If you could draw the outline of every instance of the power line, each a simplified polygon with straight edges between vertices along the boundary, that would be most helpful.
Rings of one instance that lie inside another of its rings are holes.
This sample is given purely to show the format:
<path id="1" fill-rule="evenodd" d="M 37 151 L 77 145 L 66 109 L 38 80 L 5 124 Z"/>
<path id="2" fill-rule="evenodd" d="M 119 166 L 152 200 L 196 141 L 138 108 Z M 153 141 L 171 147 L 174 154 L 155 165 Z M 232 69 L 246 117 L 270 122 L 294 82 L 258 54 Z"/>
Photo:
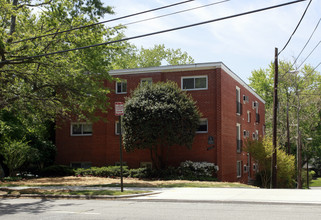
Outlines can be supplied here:
<path id="1" fill-rule="evenodd" d="M 308 40 L 302 49 L 299 54 L 294 61 L 290 67 L 282 76 L 283 78 L 288 72 L 289 74 L 289 72 L 293 67 L 296 63 L 298 59 L 306 47 L 307 45 L 310 41 L 315 32 L 316 31 L 321 20 L 321 18 L 320 18 L 316 26 L 313 31 Z"/>
<path id="2" fill-rule="evenodd" d="M 308 58 L 320 44 L 321 43 L 321 39 L 318 43 L 313 49 L 310 53 L 304 60 L 297 68 L 298 70 Z"/>
<path id="3" fill-rule="evenodd" d="M 169 13 L 167 14 L 154 17 L 141 20 L 128 23 L 122 25 L 126 26 L 139 23 L 142 22 L 143 22 L 156 19 L 173 15 L 186 12 L 189 11 L 190 11 L 202 8 L 207 7 L 218 4 L 230 1 L 231 0 L 222 0 L 224 1 L 215 2 L 200 6 L 196 7 L 183 10 L 178 11 L 171 13 Z"/>
<path id="4" fill-rule="evenodd" d="M 310 5 L 312 1 L 313 0 L 310 0 L 310 1 L 307 6 L 302 16 L 301 17 L 301 18 L 295 29 L 291 35 L 287 42 L 283 48 L 278 54 L 279 56 L 287 46 L 295 33 L 304 17 L 306 13 L 306 12 Z"/>
<path id="5" fill-rule="evenodd" d="M 59 51 L 43 54 L 37 55 L 18 58 L 17 59 L 1 61 L 0 64 L 7 63 L 14 61 L 22 61 L 22 60 L 38 58 L 46 56 L 52 55 L 69 52 L 84 49 L 111 44 L 135 39 L 165 33 L 188 28 L 201 25 L 215 22 L 233 18 L 250 14 L 252 14 L 260 12 L 277 8 L 297 3 L 302 2 L 307 0 L 297 0 L 295 1 L 289 2 L 272 6 L 254 10 L 250 11 L 220 18 L 216 19 L 209 20 L 202 22 L 192 24 L 178 27 L 170 29 L 154 32 L 135 36 L 107 42 L 96 44 L 65 50 Z"/>
<path id="6" fill-rule="evenodd" d="M 295 60 L 293 65 L 292 66 L 294 65 L 302 53 L 304 49 L 305 49 L 307 45 L 310 41 L 315 32 L 318 27 L 319 24 L 321 20 L 321 18 L 320 18 L 314 30 L 310 36 L 308 40 L 297 57 Z"/>
<path id="7" fill-rule="evenodd" d="M 188 1 L 184 1 L 168 5 L 152 9 L 136 13 L 124 16 L 121 17 L 108 20 L 95 23 L 87 25 L 77 27 L 62 31 L 60 31 L 53 33 L 37 36 L 30 38 L 28 38 L 17 41 L 11 42 L 13 43 L 17 43 L 26 41 L 31 40 L 38 39 L 36 38 L 41 38 L 58 34 L 69 32 L 71 31 L 80 29 L 94 26 L 105 23 L 119 20 L 135 16 L 151 12 L 167 8 L 194 1 L 195 0 L 186 0 Z"/>

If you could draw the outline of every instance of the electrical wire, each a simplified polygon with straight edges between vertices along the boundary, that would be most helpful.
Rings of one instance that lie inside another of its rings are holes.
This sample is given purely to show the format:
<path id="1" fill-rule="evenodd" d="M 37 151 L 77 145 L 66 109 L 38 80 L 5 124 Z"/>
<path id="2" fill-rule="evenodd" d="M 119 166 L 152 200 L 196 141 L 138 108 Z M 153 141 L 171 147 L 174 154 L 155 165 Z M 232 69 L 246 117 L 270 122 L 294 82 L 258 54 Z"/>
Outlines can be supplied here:
<path id="1" fill-rule="evenodd" d="M 318 43 L 313 49 L 310 53 L 304 60 L 297 68 L 298 70 L 300 68 L 309 57 L 320 44 L 321 43 L 321 39 Z"/>
<path id="2" fill-rule="evenodd" d="M 222 0 L 224 1 L 215 2 L 200 6 L 196 7 L 183 10 L 182 10 L 167 14 L 154 17 L 146 19 L 136 21 L 124 24 L 122 25 L 127 26 L 134 24 L 136 24 L 138 23 L 152 20 L 173 15 L 182 13 L 198 9 L 211 6 L 214 5 L 227 2 L 231 0 Z"/>
<path id="3" fill-rule="evenodd" d="M 96 44 L 65 50 L 59 51 L 43 54 L 37 55 L 18 58 L 16 59 L 1 61 L 0 64 L 7 63 L 14 61 L 20 61 L 30 59 L 38 58 L 52 55 L 69 52 L 84 49 L 100 46 L 126 41 L 145 37 L 174 31 L 188 28 L 192 27 L 206 24 L 220 21 L 237 17 L 260 12 L 277 8 L 305 1 L 307 0 L 297 0 L 295 1 L 289 2 L 275 5 L 268 7 L 263 8 L 245 12 L 233 15 L 215 19 L 209 20 L 202 22 L 192 24 L 178 27 L 170 29 L 154 32 L 135 36 L 107 42 Z"/>
<path id="4" fill-rule="evenodd" d="M 310 1 L 307 6 L 302 16 L 301 17 L 301 18 L 295 29 L 291 35 L 287 42 L 283 48 L 278 54 L 279 55 L 282 53 L 287 46 L 291 40 L 293 36 L 298 28 L 306 13 L 312 1 L 313 0 L 310 0 Z"/>
<path id="5" fill-rule="evenodd" d="M 310 41 L 315 32 L 318 27 L 319 24 L 321 20 L 321 18 L 320 18 L 314 30 L 310 36 L 308 40 L 304 46 L 295 60 L 293 65 L 294 65 L 302 53 L 304 49 L 305 49 L 307 45 Z"/>
<path id="6" fill-rule="evenodd" d="M 308 40 L 302 49 L 299 54 L 294 61 L 291 66 L 282 76 L 283 77 L 291 70 L 296 63 L 298 59 L 306 47 L 308 43 L 309 43 L 311 39 L 318 27 L 321 20 L 321 17 L 318 22 L 313 31 Z M 300 67 L 302 65 L 301 63 Z"/>
<path id="7" fill-rule="evenodd" d="M 168 5 L 152 9 L 136 13 L 124 16 L 121 17 L 108 20 L 95 23 L 87 25 L 77 27 L 62 31 L 60 31 L 53 33 L 42 35 L 24 39 L 17 41 L 11 42 L 12 44 L 15 43 L 23 42 L 25 41 L 32 40 L 45 37 L 63 33 L 66 33 L 71 31 L 94 26 L 106 23 L 123 19 L 139 15 L 155 11 L 171 7 L 195 1 L 196 0 L 186 0 L 188 1 L 184 1 Z"/>

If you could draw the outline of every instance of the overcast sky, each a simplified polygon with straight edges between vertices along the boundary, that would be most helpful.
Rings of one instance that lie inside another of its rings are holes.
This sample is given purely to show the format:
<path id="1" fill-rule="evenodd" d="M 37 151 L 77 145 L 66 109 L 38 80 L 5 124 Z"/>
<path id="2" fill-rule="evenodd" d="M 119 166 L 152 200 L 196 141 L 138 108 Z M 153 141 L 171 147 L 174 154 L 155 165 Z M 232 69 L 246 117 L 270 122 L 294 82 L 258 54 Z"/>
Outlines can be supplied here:
<path id="1" fill-rule="evenodd" d="M 309 1 L 305 1 L 291 5 L 258 13 L 180 30 L 133 40 L 129 41 L 139 47 L 149 48 L 156 44 L 163 44 L 168 48 L 180 48 L 194 58 L 196 63 L 213 62 L 221 61 L 246 82 L 251 75 L 251 71 L 261 68 L 267 68 L 274 58 L 274 51 L 277 46 L 279 51 L 283 48 L 299 21 Z M 126 36 L 130 37 L 205 21 L 228 16 L 275 5 L 291 1 L 292 0 L 231 0 L 226 2 L 187 12 L 130 25 L 125 32 Z M 313 31 L 321 16 L 321 0 L 313 0 L 300 26 L 287 47 L 280 55 L 281 60 L 293 61 L 297 57 Z M 135 13 L 183 1 L 184 0 L 102 0 L 106 4 L 114 7 L 115 15 L 104 17 L 105 20 Z M 220 1 L 221 0 L 196 0 L 189 3 L 122 20 L 115 23 L 107 23 L 110 27 L 120 23 L 124 24 L 196 7 Z M 321 39 L 321 23 L 298 61 L 298 65 L 304 60 Z M 306 61 L 314 67 L 321 62 L 321 46 L 320 44 Z M 320 73 L 321 64 L 317 69 Z"/>

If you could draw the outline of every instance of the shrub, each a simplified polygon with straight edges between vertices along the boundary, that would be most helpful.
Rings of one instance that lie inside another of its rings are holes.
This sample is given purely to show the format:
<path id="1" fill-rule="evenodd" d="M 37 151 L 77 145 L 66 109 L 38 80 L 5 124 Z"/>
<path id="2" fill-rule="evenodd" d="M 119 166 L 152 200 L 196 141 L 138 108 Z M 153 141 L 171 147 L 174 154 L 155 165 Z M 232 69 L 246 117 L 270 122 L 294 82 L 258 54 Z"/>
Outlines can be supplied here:
<path id="1" fill-rule="evenodd" d="M 92 167 L 87 169 L 79 168 L 76 170 L 75 171 L 75 175 L 78 176 L 88 176 L 107 177 L 119 177 L 120 175 L 120 166 L 108 166 L 106 167 Z M 123 166 L 123 176 L 126 177 L 129 175 L 129 171 L 127 166 Z"/>
<path id="2" fill-rule="evenodd" d="M 197 179 L 205 177 L 212 177 L 215 172 L 216 172 L 218 168 L 217 167 L 214 163 L 204 162 L 198 162 L 186 161 L 181 163 L 179 169 L 180 173 L 183 177 L 188 178 Z"/>
<path id="3" fill-rule="evenodd" d="M 63 165 L 51 165 L 53 166 L 46 167 L 40 171 L 39 175 L 45 177 L 52 177 L 63 176 L 67 176 L 74 175 L 75 173 L 73 169 L 71 167 Z"/>

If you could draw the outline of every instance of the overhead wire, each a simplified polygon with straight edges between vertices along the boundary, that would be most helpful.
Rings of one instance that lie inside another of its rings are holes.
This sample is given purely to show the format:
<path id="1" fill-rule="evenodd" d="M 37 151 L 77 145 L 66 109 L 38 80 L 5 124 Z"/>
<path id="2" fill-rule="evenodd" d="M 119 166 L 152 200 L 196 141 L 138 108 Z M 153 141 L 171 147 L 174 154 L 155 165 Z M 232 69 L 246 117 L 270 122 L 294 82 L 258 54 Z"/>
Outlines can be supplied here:
<path id="1" fill-rule="evenodd" d="M 32 56 L 23 57 L 10 60 L 1 61 L 0 64 L 4 63 L 8 63 L 14 61 L 18 61 L 37 58 L 52 55 L 69 52 L 84 49 L 100 46 L 111 44 L 119 42 L 131 40 L 159 34 L 165 33 L 197 26 L 206 24 L 220 21 L 237 17 L 260 12 L 273 9 L 282 7 L 301 2 L 305 1 L 307 0 L 295 0 L 297 1 L 293 1 L 275 5 L 250 11 L 245 12 L 237 14 L 210 20 L 178 27 L 150 33 L 135 36 L 107 42 L 97 44 L 89 45 L 81 47 L 64 50 L 49 53 L 36 55 Z"/>
<path id="2" fill-rule="evenodd" d="M 301 55 L 304 50 L 310 41 L 318 27 L 320 23 L 321 19 L 321 18 L 320 18 L 315 27 L 309 38 L 302 49 L 301 50 L 297 57 L 296 57 L 294 61 L 288 70 L 284 73 L 282 77 L 284 76 L 291 71 L 291 70 L 296 63 L 298 59 Z M 302 65 L 301 63 L 300 67 Z M 298 69 L 297 67 L 296 69 Z"/>
<path id="3" fill-rule="evenodd" d="M 150 18 L 140 20 L 124 24 L 122 25 L 126 26 L 139 23 L 142 22 L 148 21 L 156 19 L 165 17 L 182 13 L 198 9 L 202 8 L 207 7 L 218 4 L 230 1 L 231 0 L 222 0 L 224 1 L 215 2 L 207 4 L 200 6 L 195 7 L 183 10 L 178 11 L 171 13 Z"/>
<path id="4" fill-rule="evenodd" d="M 310 0 L 310 1 L 307 6 L 302 16 L 301 17 L 301 18 L 298 23 L 295 29 L 291 35 L 287 42 L 283 48 L 278 54 L 279 55 L 282 53 L 287 46 L 291 40 L 296 31 L 300 25 L 302 20 L 303 20 L 304 17 L 312 1 L 313 0 Z"/>
<path id="5" fill-rule="evenodd" d="M 124 16 L 116 18 L 103 21 L 94 23 L 92 24 L 76 27 L 66 30 L 48 34 L 37 36 L 20 40 L 11 42 L 12 44 L 15 43 L 23 42 L 25 41 L 32 40 L 45 37 L 63 33 L 65 33 L 76 30 L 89 27 L 95 26 L 97 25 L 106 23 L 123 19 L 139 15 L 155 11 L 160 10 L 187 3 L 194 1 L 196 0 L 187 0 L 185 1 L 179 2 L 172 4 L 156 8 L 139 12 Z"/>

